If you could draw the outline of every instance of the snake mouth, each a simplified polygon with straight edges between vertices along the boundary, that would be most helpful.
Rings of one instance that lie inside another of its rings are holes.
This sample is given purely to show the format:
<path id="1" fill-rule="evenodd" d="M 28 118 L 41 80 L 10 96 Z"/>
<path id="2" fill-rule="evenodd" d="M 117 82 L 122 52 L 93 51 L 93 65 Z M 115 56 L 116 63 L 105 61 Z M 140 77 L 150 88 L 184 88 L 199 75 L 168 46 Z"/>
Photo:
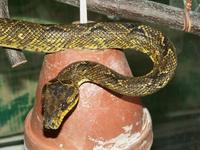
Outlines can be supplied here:
<path id="1" fill-rule="evenodd" d="M 46 118 L 43 122 L 45 130 L 46 129 L 51 129 L 56 130 L 60 128 L 61 124 L 62 124 L 64 119 L 67 115 L 68 114 L 70 114 L 68 113 L 74 109 L 77 104 L 79 99 L 78 97 L 78 93 L 74 100 L 70 103 L 65 110 L 61 110 L 61 109 L 58 111 L 53 112 L 52 115 L 50 115 L 46 112 L 44 112 L 44 118 Z"/>
<path id="2" fill-rule="evenodd" d="M 54 116 L 54 117 L 46 119 L 44 119 L 43 124 L 44 124 L 44 128 L 46 129 L 50 129 L 55 130 L 59 129 L 60 125 L 61 127 L 62 121 L 64 119 L 59 118 L 59 120 L 57 116 Z"/>
<path id="3" fill-rule="evenodd" d="M 47 129 L 56 129 L 54 130 L 58 129 L 61 123 L 56 122 L 51 119 L 47 119 L 49 120 L 44 120 L 44 128 Z M 57 124 L 56 125 L 56 123 L 57 123 Z"/>

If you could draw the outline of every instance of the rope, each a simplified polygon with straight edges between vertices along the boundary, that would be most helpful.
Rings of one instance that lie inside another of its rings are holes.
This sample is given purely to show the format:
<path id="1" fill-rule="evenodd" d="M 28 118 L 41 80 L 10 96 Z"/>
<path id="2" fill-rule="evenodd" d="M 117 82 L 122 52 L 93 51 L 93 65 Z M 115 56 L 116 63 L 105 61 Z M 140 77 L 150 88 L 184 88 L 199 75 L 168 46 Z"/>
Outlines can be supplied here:
<path id="1" fill-rule="evenodd" d="M 186 32 L 190 32 L 191 30 L 192 24 L 190 16 L 190 12 L 192 4 L 192 0 L 186 0 L 184 12 L 184 25 L 183 30 Z"/>

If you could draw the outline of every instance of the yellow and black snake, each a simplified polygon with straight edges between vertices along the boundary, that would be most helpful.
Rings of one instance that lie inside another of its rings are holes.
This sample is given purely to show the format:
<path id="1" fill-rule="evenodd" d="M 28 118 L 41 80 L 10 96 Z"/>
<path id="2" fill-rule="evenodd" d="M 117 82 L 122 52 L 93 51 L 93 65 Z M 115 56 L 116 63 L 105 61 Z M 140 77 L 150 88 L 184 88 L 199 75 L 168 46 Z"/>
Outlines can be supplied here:
<path id="1" fill-rule="evenodd" d="M 172 77 L 175 71 L 177 64 L 177 60 L 174 46 L 163 33 L 148 26 L 129 23 L 94 23 L 84 24 L 62 25 L 45 25 L 21 21 L 6 19 L 0 19 L 0 46 L 10 48 L 37 52 L 52 53 L 59 51 L 67 50 L 68 48 L 81 49 L 95 49 L 102 50 L 106 48 L 129 49 L 134 49 L 143 53 L 144 53 L 150 57 L 154 64 L 153 68 L 150 72 L 143 76 L 137 77 L 126 77 L 98 63 L 87 61 L 76 62 L 68 66 L 60 72 L 56 78 L 48 82 L 44 87 L 42 93 L 44 116 L 44 124 L 45 128 L 58 129 L 64 117 L 78 102 L 78 87 L 85 82 L 91 82 L 123 95 L 134 96 L 145 96 L 153 93 L 164 87 Z"/>

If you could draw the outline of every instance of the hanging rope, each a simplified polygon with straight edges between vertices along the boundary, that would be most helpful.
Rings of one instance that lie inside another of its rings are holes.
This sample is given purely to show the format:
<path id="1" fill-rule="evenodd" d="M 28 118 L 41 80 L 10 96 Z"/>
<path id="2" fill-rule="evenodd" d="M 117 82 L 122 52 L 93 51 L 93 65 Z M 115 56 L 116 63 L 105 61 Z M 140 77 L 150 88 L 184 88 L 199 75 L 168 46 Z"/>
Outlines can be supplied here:
<path id="1" fill-rule="evenodd" d="M 192 4 L 192 0 L 186 0 L 184 12 L 184 26 L 183 30 L 186 32 L 190 32 L 191 30 L 192 23 L 190 17 L 190 12 Z"/>

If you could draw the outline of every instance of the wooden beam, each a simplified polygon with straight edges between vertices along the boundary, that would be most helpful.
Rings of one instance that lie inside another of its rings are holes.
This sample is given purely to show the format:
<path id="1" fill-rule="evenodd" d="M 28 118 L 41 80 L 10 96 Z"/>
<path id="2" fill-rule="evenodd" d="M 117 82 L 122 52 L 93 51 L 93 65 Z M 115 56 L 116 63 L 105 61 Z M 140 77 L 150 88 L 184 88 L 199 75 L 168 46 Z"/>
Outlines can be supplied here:
<path id="1" fill-rule="evenodd" d="M 106 15 L 112 15 L 121 17 L 126 19 L 138 21 L 145 22 L 153 24 L 167 26 L 167 27 L 179 30 L 183 30 L 184 22 L 184 9 L 174 7 L 163 4 L 145 0 L 87 0 L 87 5 L 88 10 L 100 13 Z M 192 26 L 190 33 L 192 33 L 200 36 L 200 13 L 195 12 L 191 12 L 191 16 Z M 56 0 L 56 1 L 79 7 L 79 1 L 81 0 Z"/>

